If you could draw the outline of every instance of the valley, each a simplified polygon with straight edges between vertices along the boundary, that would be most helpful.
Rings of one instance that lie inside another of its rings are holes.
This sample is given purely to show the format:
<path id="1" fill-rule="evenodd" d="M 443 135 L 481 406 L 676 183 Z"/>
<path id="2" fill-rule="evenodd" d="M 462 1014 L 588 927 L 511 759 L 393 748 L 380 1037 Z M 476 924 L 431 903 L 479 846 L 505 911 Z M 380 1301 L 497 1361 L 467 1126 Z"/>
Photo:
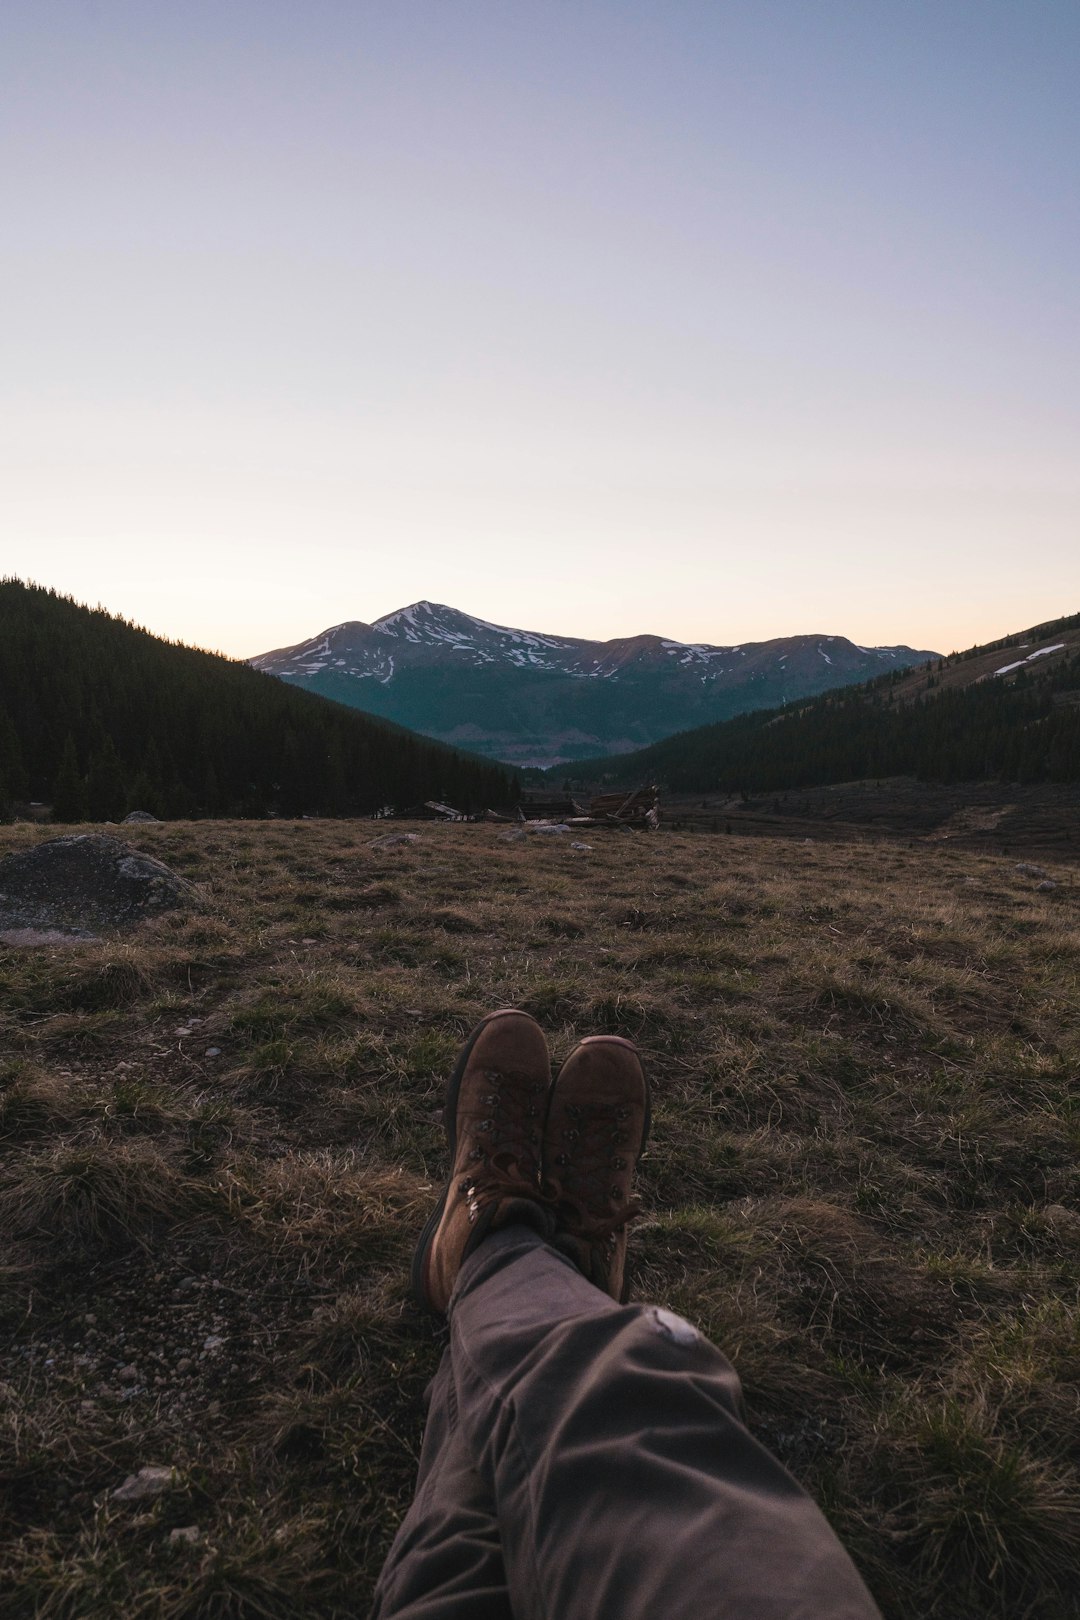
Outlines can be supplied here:
<path id="1" fill-rule="evenodd" d="M 909 777 L 835 784 L 764 795 L 674 794 L 664 796 L 664 821 L 676 830 L 834 842 L 898 842 L 937 845 L 1032 860 L 1048 858 L 1071 863 L 1080 860 L 1080 784 L 926 783 Z"/>

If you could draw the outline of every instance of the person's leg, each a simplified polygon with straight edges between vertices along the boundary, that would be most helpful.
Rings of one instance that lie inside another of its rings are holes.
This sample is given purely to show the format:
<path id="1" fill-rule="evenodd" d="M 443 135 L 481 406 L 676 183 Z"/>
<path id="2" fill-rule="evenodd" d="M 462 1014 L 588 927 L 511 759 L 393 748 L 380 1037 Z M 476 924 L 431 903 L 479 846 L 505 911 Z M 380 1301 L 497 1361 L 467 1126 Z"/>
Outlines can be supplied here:
<path id="1" fill-rule="evenodd" d="M 626 1223 L 633 1213 L 632 1175 L 649 1127 L 649 1089 L 632 1043 L 606 1037 L 583 1043 L 564 1064 L 538 1120 L 537 1098 L 546 1087 L 546 1046 L 534 1022 L 518 1012 L 493 1013 L 473 1032 L 448 1083 L 446 1116 L 452 1173 L 415 1252 L 412 1283 L 417 1300 L 451 1319 L 450 1364 L 458 1432 L 488 1509 L 494 1509 L 514 1620 L 681 1620 L 715 1613 L 729 1620 L 875 1620 L 877 1610 L 824 1518 L 797 1484 L 742 1426 L 738 1380 L 730 1364 L 687 1323 L 658 1307 L 621 1307 Z M 436 1519 L 432 1547 L 451 1560 L 452 1516 Z"/>
<path id="2" fill-rule="evenodd" d="M 397 1533 L 377 1585 L 372 1620 L 488 1620 L 513 1620 L 493 1500 L 476 1472 L 455 1412 L 456 1396 L 451 1368 L 451 1353 L 447 1349 L 428 1393 L 428 1414 L 414 1499 Z"/>
<path id="3" fill-rule="evenodd" d="M 740 1385 L 730 1363 L 688 1323 L 657 1306 L 620 1306 L 583 1277 L 570 1261 L 526 1226 L 510 1226 L 488 1238 L 462 1265 L 450 1307 L 452 1367 L 464 1440 L 497 1514 L 513 1612 L 518 1620 L 681 1620 L 717 1614 L 728 1620 L 871 1620 L 879 1613 L 838 1540 L 815 1504 L 742 1423 Z"/>
<path id="4" fill-rule="evenodd" d="M 448 1080 L 444 1111 L 451 1170 L 441 1197 L 423 1231 L 414 1261 L 412 1287 L 416 1301 L 440 1315 L 444 1311 L 463 1256 L 509 1220 L 533 1222 L 539 1231 L 551 1233 L 554 1222 L 538 1203 L 543 1125 L 551 1071 L 546 1042 L 534 1020 L 515 1009 L 488 1014 L 472 1031 Z M 493 1500 L 477 1474 L 455 1411 L 456 1391 L 448 1349 L 432 1387 L 416 1492 L 378 1581 L 375 1620 L 512 1620 Z"/>

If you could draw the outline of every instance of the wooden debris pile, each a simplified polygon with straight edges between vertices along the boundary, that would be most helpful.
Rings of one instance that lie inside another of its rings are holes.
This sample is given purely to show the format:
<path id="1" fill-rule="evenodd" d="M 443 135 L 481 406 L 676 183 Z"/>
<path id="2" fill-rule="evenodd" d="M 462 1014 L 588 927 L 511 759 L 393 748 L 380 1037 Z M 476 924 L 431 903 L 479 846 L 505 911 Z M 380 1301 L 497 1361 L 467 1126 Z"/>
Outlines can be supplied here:
<path id="1" fill-rule="evenodd" d="M 634 790 L 628 794 L 621 792 L 600 794 L 584 805 L 569 797 L 530 797 L 519 803 L 513 816 L 489 810 L 485 814 L 485 820 L 500 822 L 518 822 L 527 825 L 564 825 L 568 827 L 589 827 L 636 828 L 653 831 L 658 827 L 660 814 L 658 790 L 654 785 Z"/>
<path id="2" fill-rule="evenodd" d="M 430 821 L 460 822 L 476 819 L 450 805 L 432 800 L 417 805 L 384 811 L 382 819 L 400 819 Z"/>
<path id="3" fill-rule="evenodd" d="M 585 824 L 600 826 L 607 825 L 637 827 L 655 831 L 658 826 L 660 810 L 658 790 L 654 785 L 637 789 L 628 795 L 617 793 L 601 794 L 590 800 Z"/>

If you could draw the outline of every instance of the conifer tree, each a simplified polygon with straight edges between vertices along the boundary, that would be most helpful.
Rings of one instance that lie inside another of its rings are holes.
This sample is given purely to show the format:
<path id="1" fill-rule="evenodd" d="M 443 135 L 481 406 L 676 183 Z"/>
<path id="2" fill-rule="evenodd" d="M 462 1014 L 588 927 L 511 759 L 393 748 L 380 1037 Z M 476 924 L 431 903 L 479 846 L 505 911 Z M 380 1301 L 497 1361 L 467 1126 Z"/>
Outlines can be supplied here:
<path id="1" fill-rule="evenodd" d="M 25 799 L 28 795 L 28 779 L 23 754 L 18 735 L 6 707 L 0 703 L 0 777 L 4 779 L 6 793 L 12 801 Z"/>
<path id="2" fill-rule="evenodd" d="M 78 823 L 86 820 L 87 806 L 85 784 L 79 772 L 77 756 L 73 737 L 69 732 L 65 739 L 56 776 L 52 788 L 52 816 L 54 821 L 65 823 Z"/>
<path id="3" fill-rule="evenodd" d="M 120 820 L 127 810 L 124 775 L 116 748 L 110 736 L 106 736 L 91 757 L 87 778 L 87 818 L 94 821 Z"/>

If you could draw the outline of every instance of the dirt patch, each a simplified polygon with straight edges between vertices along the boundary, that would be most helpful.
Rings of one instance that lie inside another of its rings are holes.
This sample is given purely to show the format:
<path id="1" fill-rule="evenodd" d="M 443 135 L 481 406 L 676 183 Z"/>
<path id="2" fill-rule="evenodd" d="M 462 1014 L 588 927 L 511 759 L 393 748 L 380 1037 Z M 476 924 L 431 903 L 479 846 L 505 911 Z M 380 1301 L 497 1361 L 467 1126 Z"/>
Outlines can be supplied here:
<path id="1" fill-rule="evenodd" d="M 25 927 L 0 929 L 0 944 L 15 948 L 42 946 L 56 946 L 77 945 L 98 940 L 99 936 L 83 931 L 73 929 L 69 930 L 47 929 Z"/>

